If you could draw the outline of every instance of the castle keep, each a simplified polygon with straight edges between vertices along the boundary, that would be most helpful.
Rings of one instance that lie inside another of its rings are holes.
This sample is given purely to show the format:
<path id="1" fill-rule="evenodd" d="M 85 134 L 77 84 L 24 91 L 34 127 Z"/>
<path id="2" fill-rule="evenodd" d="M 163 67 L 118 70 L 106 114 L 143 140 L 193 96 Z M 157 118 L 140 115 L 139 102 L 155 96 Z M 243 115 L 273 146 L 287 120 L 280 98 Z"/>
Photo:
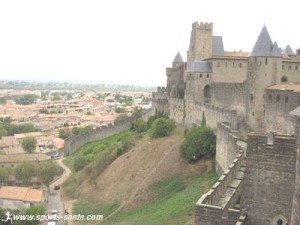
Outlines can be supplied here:
<path id="1" fill-rule="evenodd" d="M 300 143 L 299 126 L 300 108 L 296 108 L 300 105 L 300 47 L 294 52 L 289 45 L 282 49 L 272 40 L 266 27 L 263 27 L 255 43 L 251 52 L 233 52 L 225 51 L 222 36 L 213 36 L 213 23 L 197 23 L 192 24 L 190 43 L 185 63 L 179 52 L 174 59 L 171 67 L 166 69 L 167 81 L 166 87 L 159 87 L 153 95 L 155 109 L 169 114 L 177 123 L 190 127 L 201 124 L 204 115 L 208 126 L 215 130 L 217 135 L 216 170 L 221 176 L 219 180 L 209 192 L 200 198 L 196 205 L 195 223 L 201 225 L 232 225 L 236 224 L 257 225 L 273 225 L 300 224 L 300 196 L 299 153 L 297 162 L 297 147 Z"/>

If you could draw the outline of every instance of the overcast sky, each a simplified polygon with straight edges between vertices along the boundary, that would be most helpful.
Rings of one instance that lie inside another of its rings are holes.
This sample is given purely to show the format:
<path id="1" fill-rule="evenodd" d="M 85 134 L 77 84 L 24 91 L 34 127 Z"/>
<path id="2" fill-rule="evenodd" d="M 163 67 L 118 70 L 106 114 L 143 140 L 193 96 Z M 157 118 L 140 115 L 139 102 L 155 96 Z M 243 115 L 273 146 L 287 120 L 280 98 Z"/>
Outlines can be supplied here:
<path id="1" fill-rule="evenodd" d="M 300 46 L 299 1 L 293 0 L 278 1 L 266 0 L 209 0 L 205 1 L 199 0 L 106 0 L 46 0 L 0 0 L 0 79 L 42 80 L 93 83 L 111 83 L 156 86 L 162 86 L 166 84 L 165 67 L 171 66 L 172 61 L 178 50 L 186 61 L 186 52 L 188 48 L 192 23 L 196 21 L 212 22 L 214 26 L 214 35 L 223 35 L 224 46 L 226 51 L 237 50 L 251 51 L 259 33 L 265 22 L 273 41 L 277 41 L 280 47 L 290 44 L 294 51 Z"/>

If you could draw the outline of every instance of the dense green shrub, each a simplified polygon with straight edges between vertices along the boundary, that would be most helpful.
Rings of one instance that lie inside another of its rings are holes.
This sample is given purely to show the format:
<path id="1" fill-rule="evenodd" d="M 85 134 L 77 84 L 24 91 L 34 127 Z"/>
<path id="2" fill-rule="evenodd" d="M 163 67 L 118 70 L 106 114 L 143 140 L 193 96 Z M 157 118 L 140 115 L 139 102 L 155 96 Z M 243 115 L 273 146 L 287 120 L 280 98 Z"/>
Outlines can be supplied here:
<path id="1" fill-rule="evenodd" d="M 132 127 L 132 129 L 138 133 L 142 133 L 146 131 L 147 129 L 147 125 L 146 121 L 145 121 L 141 118 L 137 119 L 137 120 L 133 122 Z"/>
<path id="2" fill-rule="evenodd" d="M 155 114 L 155 115 L 149 117 L 147 121 L 147 127 L 148 129 L 151 128 L 152 124 L 156 119 L 161 118 L 165 118 L 167 119 L 168 117 L 165 113 L 160 111 L 156 111 Z"/>
<path id="3" fill-rule="evenodd" d="M 171 131 L 175 128 L 175 124 L 174 120 L 170 119 L 162 118 L 158 118 L 152 123 L 151 128 L 150 136 L 154 138 L 167 136 L 170 135 Z"/>
<path id="4" fill-rule="evenodd" d="M 84 156 L 80 156 L 76 158 L 74 162 L 74 168 L 76 172 L 82 169 L 87 163 L 87 162 Z"/>
<path id="5" fill-rule="evenodd" d="M 206 127 L 197 127 L 199 128 L 194 128 L 189 131 L 186 135 L 184 140 L 180 148 L 180 152 L 182 157 L 187 161 L 190 163 L 197 161 L 198 159 L 203 157 L 208 158 L 214 156 L 215 152 L 216 144 L 216 137 L 211 129 Z"/>

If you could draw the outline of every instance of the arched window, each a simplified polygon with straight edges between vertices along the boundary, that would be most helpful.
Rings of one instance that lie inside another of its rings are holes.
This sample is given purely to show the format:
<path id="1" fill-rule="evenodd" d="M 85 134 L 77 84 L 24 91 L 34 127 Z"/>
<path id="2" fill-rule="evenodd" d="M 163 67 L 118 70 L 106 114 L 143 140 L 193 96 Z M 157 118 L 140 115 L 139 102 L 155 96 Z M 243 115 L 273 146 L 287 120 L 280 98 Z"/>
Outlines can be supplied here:
<path id="1" fill-rule="evenodd" d="M 283 225 L 283 222 L 280 218 L 277 222 L 277 225 Z"/>
<path id="2" fill-rule="evenodd" d="M 211 87 L 208 85 L 207 84 L 204 88 L 204 100 L 206 103 L 210 102 L 211 94 Z"/>

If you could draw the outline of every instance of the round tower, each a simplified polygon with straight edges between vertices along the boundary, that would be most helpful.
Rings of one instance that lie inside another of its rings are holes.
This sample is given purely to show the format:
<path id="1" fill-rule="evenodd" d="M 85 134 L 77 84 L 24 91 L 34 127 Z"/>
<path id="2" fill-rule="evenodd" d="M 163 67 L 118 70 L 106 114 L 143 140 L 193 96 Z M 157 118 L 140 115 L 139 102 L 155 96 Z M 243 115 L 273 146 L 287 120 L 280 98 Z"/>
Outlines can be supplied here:
<path id="1" fill-rule="evenodd" d="M 247 74 L 246 89 L 246 95 L 245 97 L 248 127 L 249 129 L 254 131 L 262 129 L 265 113 L 265 108 L 264 104 L 265 96 L 265 89 L 270 86 L 276 84 L 280 76 L 281 72 L 281 66 L 282 58 L 281 53 L 275 41 L 274 45 L 269 34 L 267 28 L 264 26 L 249 56 L 249 62 Z"/>

